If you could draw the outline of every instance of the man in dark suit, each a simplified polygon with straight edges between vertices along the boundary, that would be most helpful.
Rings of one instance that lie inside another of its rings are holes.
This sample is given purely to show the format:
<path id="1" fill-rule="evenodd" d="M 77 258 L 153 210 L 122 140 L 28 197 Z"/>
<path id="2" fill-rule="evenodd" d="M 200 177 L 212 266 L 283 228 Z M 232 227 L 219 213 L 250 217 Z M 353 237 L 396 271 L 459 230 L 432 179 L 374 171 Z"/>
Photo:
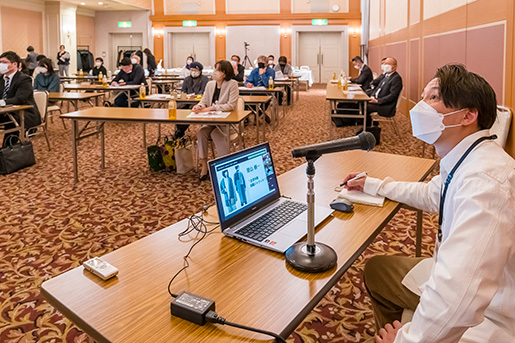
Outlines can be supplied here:
<path id="1" fill-rule="evenodd" d="M 399 96 L 402 90 L 403 85 L 401 76 L 397 72 L 397 59 L 388 56 L 384 63 L 383 69 L 384 73 L 377 78 L 377 87 L 366 91 L 367 95 L 371 96 L 371 99 L 367 107 L 367 115 L 376 111 L 380 116 L 387 117 L 393 117 L 396 112 L 396 107 Z"/>
<path id="2" fill-rule="evenodd" d="M 351 82 L 359 84 L 363 90 L 365 90 L 369 88 L 370 83 L 373 79 L 373 75 L 371 70 L 363 61 L 360 56 L 357 56 L 352 59 L 353 67 L 359 70 L 359 74 L 357 78 L 351 78 L 350 80 Z"/>
<path id="3" fill-rule="evenodd" d="M 143 84 L 146 85 L 146 80 L 144 70 L 139 63 L 139 61 L 133 64 L 129 58 L 123 58 L 121 62 L 121 69 L 112 82 L 112 86 L 135 85 L 139 85 Z M 126 93 L 120 93 L 116 98 L 114 102 L 114 107 L 128 107 L 128 99 Z M 138 92 L 134 90 L 130 92 L 132 98 L 138 95 Z M 136 102 L 132 102 L 131 107 L 138 107 L 140 103 Z"/>
<path id="4" fill-rule="evenodd" d="M 0 106 L 13 105 L 32 105 L 33 108 L 25 110 L 24 118 L 25 128 L 27 130 L 42 123 L 41 118 L 34 99 L 31 77 L 18 71 L 21 63 L 21 59 L 15 52 L 7 51 L 0 55 L 0 74 L 2 74 L 0 82 Z M 10 129 L 16 126 L 12 123 L 6 123 L 12 120 L 6 115 L 0 115 L 0 125 L 4 125 L 5 129 Z M 17 132 L 4 135 L 3 147 L 7 146 L 11 135 L 19 136 Z M 20 122 L 19 114 L 13 114 L 13 116 L 18 123 Z"/>

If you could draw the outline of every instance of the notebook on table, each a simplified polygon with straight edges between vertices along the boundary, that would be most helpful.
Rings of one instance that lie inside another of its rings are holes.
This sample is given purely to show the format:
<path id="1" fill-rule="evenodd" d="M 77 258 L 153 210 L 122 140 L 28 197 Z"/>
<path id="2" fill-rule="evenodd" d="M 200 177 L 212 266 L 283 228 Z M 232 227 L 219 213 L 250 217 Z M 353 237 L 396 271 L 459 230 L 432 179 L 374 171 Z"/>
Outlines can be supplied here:
<path id="1" fill-rule="evenodd" d="M 220 224 L 223 234 L 260 247 L 284 253 L 290 246 L 302 238 L 307 232 L 307 203 L 292 200 L 281 196 L 270 149 L 268 142 L 213 160 L 209 162 L 210 175 L 215 197 Z M 333 212 L 329 207 L 315 206 L 315 226 L 320 223 Z M 306 187 L 304 182 L 298 187 Z"/>

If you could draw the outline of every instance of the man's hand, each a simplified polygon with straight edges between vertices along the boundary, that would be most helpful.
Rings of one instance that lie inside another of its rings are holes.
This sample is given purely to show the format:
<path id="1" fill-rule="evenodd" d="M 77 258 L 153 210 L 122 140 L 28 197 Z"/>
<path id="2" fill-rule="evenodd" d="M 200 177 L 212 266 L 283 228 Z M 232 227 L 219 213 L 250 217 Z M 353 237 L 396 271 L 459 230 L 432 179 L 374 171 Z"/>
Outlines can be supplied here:
<path id="1" fill-rule="evenodd" d="M 347 175 L 342 182 L 343 183 L 348 182 L 344 187 L 345 189 L 350 190 L 354 190 L 363 192 L 364 184 L 365 184 L 366 176 L 363 177 L 356 180 L 351 181 L 347 181 L 357 176 L 360 173 L 355 172 Z"/>
<path id="2" fill-rule="evenodd" d="M 251 88 L 255 86 L 251 83 L 247 83 L 246 86 L 247 88 Z"/>
<path id="3" fill-rule="evenodd" d="M 374 98 L 370 98 L 372 99 L 369 101 L 369 103 L 376 104 L 378 103 L 378 100 Z"/>
<path id="4" fill-rule="evenodd" d="M 391 324 L 386 324 L 385 327 L 379 330 L 379 335 L 375 336 L 376 343 L 393 343 L 395 339 L 396 335 L 398 331 L 402 326 L 402 324 L 398 321 L 394 321 L 393 326 L 393 328 Z"/>
<path id="5" fill-rule="evenodd" d="M 114 81 L 110 84 L 113 86 L 118 86 L 118 83 L 115 81 Z"/>

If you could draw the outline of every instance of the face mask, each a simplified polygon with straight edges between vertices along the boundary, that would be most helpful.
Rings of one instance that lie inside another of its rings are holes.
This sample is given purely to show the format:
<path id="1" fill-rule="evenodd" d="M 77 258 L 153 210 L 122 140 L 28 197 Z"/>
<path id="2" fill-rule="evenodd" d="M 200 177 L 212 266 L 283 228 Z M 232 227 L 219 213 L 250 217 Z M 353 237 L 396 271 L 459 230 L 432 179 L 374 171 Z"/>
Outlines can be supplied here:
<path id="1" fill-rule="evenodd" d="M 258 68 L 262 69 L 265 68 L 265 63 L 261 62 L 258 62 Z"/>
<path id="2" fill-rule="evenodd" d="M 133 64 L 137 64 L 138 63 L 137 59 L 133 59 L 135 58 L 131 59 L 131 63 Z"/>
<path id="3" fill-rule="evenodd" d="M 233 60 L 230 61 L 231 65 L 236 66 L 237 64 L 237 62 L 235 61 L 231 61 Z"/>
<path id="4" fill-rule="evenodd" d="M 194 78 L 198 78 L 200 75 L 201 74 L 200 71 L 191 71 L 190 75 Z"/>
<path id="5" fill-rule="evenodd" d="M 190 59 L 187 60 L 187 65 L 190 65 L 193 61 Z"/>
<path id="6" fill-rule="evenodd" d="M 385 72 L 384 71 L 384 64 L 381 64 L 381 71 Z"/>
<path id="7" fill-rule="evenodd" d="M 392 66 L 387 64 L 386 63 L 383 67 L 383 71 L 386 73 L 391 73 L 392 71 Z"/>
<path id="8" fill-rule="evenodd" d="M 9 65 L 5 63 L 0 63 L 0 74 L 5 74 L 9 71 L 8 70 Z"/>
<path id="9" fill-rule="evenodd" d="M 443 123 L 443 117 L 465 110 L 463 109 L 444 114 L 438 113 L 435 109 L 421 99 L 410 111 L 410 117 L 412 125 L 413 136 L 429 144 L 433 144 L 441 136 L 443 129 L 461 126 L 463 124 L 459 124 L 446 126 Z"/>
<path id="10" fill-rule="evenodd" d="M 45 74 L 48 72 L 47 68 L 40 68 L 40 73 Z"/>
<path id="11" fill-rule="evenodd" d="M 94 64 L 98 67 L 99 67 L 103 64 L 101 62 L 97 62 Z"/>
<path id="12" fill-rule="evenodd" d="M 280 63 L 281 68 L 282 67 L 286 66 L 286 64 L 284 63 Z"/>
<path id="13" fill-rule="evenodd" d="M 213 73 L 212 78 L 217 81 L 221 81 L 224 77 L 223 73 L 217 70 L 216 69 Z"/>
<path id="14" fill-rule="evenodd" d="M 268 63 L 269 65 L 273 65 L 274 63 L 274 61 L 273 60 L 269 60 Z"/>
<path id="15" fill-rule="evenodd" d="M 361 68 L 357 65 L 354 65 L 354 68 L 359 70 Z"/>

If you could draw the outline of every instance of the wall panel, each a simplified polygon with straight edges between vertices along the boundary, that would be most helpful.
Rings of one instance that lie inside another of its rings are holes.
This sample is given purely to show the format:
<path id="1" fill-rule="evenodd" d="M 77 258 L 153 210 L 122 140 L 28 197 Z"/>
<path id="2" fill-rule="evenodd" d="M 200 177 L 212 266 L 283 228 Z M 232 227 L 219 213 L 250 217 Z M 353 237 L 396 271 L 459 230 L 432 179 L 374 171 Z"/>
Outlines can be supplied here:
<path id="1" fill-rule="evenodd" d="M 16 52 L 24 59 L 27 55 L 26 49 L 29 45 L 33 46 L 37 53 L 43 53 L 43 25 L 42 12 L 14 8 L 2 6 L 1 11 L 2 43 L 2 50 L 5 51 L 11 50 Z"/>

